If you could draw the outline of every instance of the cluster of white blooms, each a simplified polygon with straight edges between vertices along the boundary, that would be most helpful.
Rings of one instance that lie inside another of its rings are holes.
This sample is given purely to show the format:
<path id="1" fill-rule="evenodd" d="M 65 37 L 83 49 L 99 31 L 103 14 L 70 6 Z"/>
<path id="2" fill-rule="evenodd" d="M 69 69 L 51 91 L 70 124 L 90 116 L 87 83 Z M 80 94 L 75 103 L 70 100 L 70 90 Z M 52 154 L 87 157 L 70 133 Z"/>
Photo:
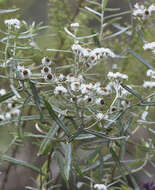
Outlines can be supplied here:
<path id="1" fill-rule="evenodd" d="M 12 118 L 13 117 L 17 117 L 19 115 L 20 111 L 18 107 L 14 102 L 17 100 L 16 96 L 11 97 L 13 98 L 8 99 L 7 103 L 6 101 L 7 106 L 5 105 L 0 105 L 0 114 L 1 112 L 0 117 L 0 122 L 7 119 L 7 120 Z M 4 89 L 0 89 L 0 96 L 2 96 L 6 94 L 6 90 Z"/>
<path id="2" fill-rule="evenodd" d="M 155 81 L 144 81 L 143 86 L 145 88 L 151 88 L 155 87 Z"/>
<path id="3" fill-rule="evenodd" d="M 56 87 L 54 91 L 54 94 L 58 95 L 59 94 L 64 94 L 68 97 L 70 102 L 75 103 L 90 103 L 93 105 L 99 106 L 103 106 L 105 103 L 103 97 L 104 95 L 108 95 L 112 93 L 112 85 L 110 82 L 107 86 L 103 87 L 100 82 L 92 83 L 91 82 L 89 83 L 85 82 L 85 81 L 82 75 L 78 75 L 77 77 L 71 74 L 70 74 L 65 77 L 63 74 L 63 81 L 61 85 L 59 83 Z M 59 77 L 61 76 L 60 74 Z"/>
<path id="4" fill-rule="evenodd" d="M 78 28 L 79 27 L 79 23 L 72 23 L 69 25 L 73 28 Z"/>
<path id="5" fill-rule="evenodd" d="M 150 70 L 147 70 L 146 75 L 151 78 L 155 79 L 155 71 L 152 70 L 152 69 L 148 69 Z"/>
<path id="6" fill-rule="evenodd" d="M 72 46 L 72 50 L 74 54 L 75 54 L 78 59 L 78 61 L 87 64 L 85 65 L 90 65 L 90 66 L 100 62 L 103 58 L 110 57 L 114 58 L 118 56 L 117 55 L 113 53 L 110 49 L 106 48 L 96 48 L 92 50 L 84 48 L 80 45 L 77 43 L 78 44 L 73 44 Z"/>
<path id="7" fill-rule="evenodd" d="M 95 189 L 100 190 L 107 190 L 107 187 L 103 184 L 95 184 L 94 187 Z"/>
<path id="8" fill-rule="evenodd" d="M 23 66 L 18 65 L 17 68 L 17 76 L 18 76 L 20 80 L 29 79 L 30 79 L 30 78 L 32 74 L 30 70 L 31 69 L 26 68 Z"/>
<path id="9" fill-rule="evenodd" d="M 134 17 L 138 18 L 142 20 L 146 20 L 149 16 L 150 17 L 153 11 L 155 11 L 155 4 L 150 5 L 147 9 L 141 2 L 139 2 L 134 5 L 133 16 L 136 16 Z"/>
<path id="10" fill-rule="evenodd" d="M 59 94 L 63 94 L 67 93 L 67 89 L 63 86 L 61 85 L 59 85 L 55 88 L 54 93 L 54 94 L 58 95 Z"/>
<path id="11" fill-rule="evenodd" d="M 44 57 L 42 60 L 42 64 L 43 66 L 41 72 L 42 75 L 47 82 L 52 82 L 55 78 L 52 72 L 51 71 L 51 67 L 49 66 L 53 63 L 52 62 L 48 57 Z"/>
<path id="12" fill-rule="evenodd" d="M 110 80 L 117 79 L 122 79 L 127 80 L 128 78 L 129 77 L 125 74 L 119 73 L 120 72 L 112 73 L 114 72 L 109 72 L 107 75 L 107 76 Z"/>
<path id="13" fill-rule="evenodd" d="M 4 22 L 8 27 L 8 28 L 12 29 L 10 28 L 13 27 L 16 29 L 19 29 L 21 25 L 20 21 L 18 19 L 14 18 L 6 20 Z"/>
<path id="14" fill-rule="evenodd" d="M 143 47 L 144 50 L 152 50 L 152 53 L 155 54 L 155 42 L 151 42 L 149 43 L 145 43 Z"/>
<path id="15" fill-rule="evenodd" d="M 143 86 L 145 88 L 151 88 L 155 87 L 155 81 L 144 81 Z M 148 71 L 147 69 L 146 75 L 152 79 L 155 79 L 155 71 L 151 69 L 149 69 Z"/>

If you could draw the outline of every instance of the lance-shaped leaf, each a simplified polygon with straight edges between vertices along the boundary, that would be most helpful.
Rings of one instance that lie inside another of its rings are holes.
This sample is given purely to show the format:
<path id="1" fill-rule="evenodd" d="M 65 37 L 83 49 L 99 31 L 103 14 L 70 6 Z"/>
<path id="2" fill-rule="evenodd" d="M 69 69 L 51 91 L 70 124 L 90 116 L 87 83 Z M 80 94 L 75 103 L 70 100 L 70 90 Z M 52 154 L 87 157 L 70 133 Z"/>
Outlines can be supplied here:
<path id="1" fill-rule="evenodd" d="M 21 119 L 22 115 L 24 111 L 25 106 L 28 104 L 31 99 L 31 96 L 28 96 L 24 102 L 20 111 L 20 113 L 18 117 L 18 136 L 19 138 L 23 138 L 23 132 L 21 122 L 22 124 Z"/>
<path id="2" fill-rule="evenodd" d="M 121 111 L 119 112 L 111 118 L 108 120 L 111 120 L 107 122 L 104 127 L 107 129 L 108 128 L 120 118 L 124 113 L 125 112 Z"/>
<path id="3" fill-rule="evenodd" d="M 139 55 L 137 53 L 130 49 L 128 49 L 128 52 L 132 54 L 142 63 L 146 66 L 148 66 L 146 67 L 153 70 L 154 69 L 153 66 L 152 66 L 145 60 Z"/>
<path id="4" fill-rule="evenodd" d="M 50 143 L 52 139 L 55 135 L 59 128 L 58 124 L 56 127 L 52 127 L 47 134 L 43 141 L 42 141 L 38 155 L 44 154 L 45 151 L 47 147 Z"/>
<path id="5" fill-rule="evenodd" d="M 22 166 L 29 168 L 36 172 L 41 174 L 41 170 L 35 166 L 28 163 L 24 161 L 20 160 L 18 160 L 9 156 L 4 155 L 4 157 L 3 155 L 0 159 L 3 161 L 6 161 L 10 163 Z"/>
<path id="6" fill-rule="evenodd" d="M 139 99 L 143 102 L 143 99 L 140 94 L 139 94 L 134 90 L 130 88 L 122 83 L 121 82 L 121 86 L 130 93 L 137 97 Z"/>
<path id="7" fill-rule="evenodd" d="M 84 129 L 83 131 L 85 131 L 87 133 L 92 134 L 98 137 L 104 138 L 109 141 L 121 140 L 122 139 L 127 138 L 125 136 L 117 137 L 109 137 L 104 134 L 104 133 L 92 130 L 88 129 Z"/>
<path id="8" fill-rule="evenodd" d="M 144 102 L 140 104 L 138 105 L 140 106 L 155 106 L 155 102 Z"/>
<path id="9" fill-rule="evenodd" d="M 69 180 L 70 171 L 71 167 L 72 155 L 72 148 L 71 143 L 67 143 L 69 144 L 66 144 L 65 155 L 65 171 L 64 172 L 67 180 Z"/>
<path id="10" fill-rule="evenodd" d="M 43 113 L 41 107 L 41 103 L 39 95 L 38 96 L 37 90 L 34 83 L 31 81 L 29 81 L 29 82 L 32 92 L 34 100 L 39 112 L 40 112 L 40 114 L 41 120 L 43 117 Z"/>
<path id="11" fill-rule="evenodd" d="M 6 94 L 2 96 L 0 96 L 0 103 L 8 99 L 13 97 L 14 96 L 15 96 L 14 92 L 10 91 L 12 92 L 9 92 Z M 20 88 L 15 90 L 17 90 L 19 92 L 23 90 Z"/>
<path id="12" fill-rule="evenodd" d="M 14 12 L 19 10 L 18 7 L 17 9 L 13 9 L 3 10 L 1 8 L 0 13 L 1 14 L 2 14 Z"/>
<path id="13" fill-rule="evenodd" d="M 62 129 L 68 137 L 69 135 L 70 137 L 70 133 L 68 129 L 64 124 L 58 117 L 55 112 L 52 108 L 52 107 L 48 101 L 44 98 L 43 101 L 44 99 L 45 106 L 49 113 L 49 114 L 52 118 L 57 124 L 61 129 L 62 127 Z"/>

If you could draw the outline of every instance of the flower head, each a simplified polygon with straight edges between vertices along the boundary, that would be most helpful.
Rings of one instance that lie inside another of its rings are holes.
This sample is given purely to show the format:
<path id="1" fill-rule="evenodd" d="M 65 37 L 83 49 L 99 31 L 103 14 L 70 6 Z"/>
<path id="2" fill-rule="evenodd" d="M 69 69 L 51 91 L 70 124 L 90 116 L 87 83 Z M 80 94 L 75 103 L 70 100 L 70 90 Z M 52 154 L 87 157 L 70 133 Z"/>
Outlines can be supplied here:
<path id="1" fill-rule="evenodd" d="M 6 20 L 4 22 L 9 28 L 14 27 L 15 29 L 19 29 L 20 27 L 20 21 L 17 19 L 15 18 L 13 19 L 14 18 Z"/>
<path id="2" fill-rule="evenodd" d="M 94 187 L 95 189 L 100 190 L 107 190 L 107 187 L 103 184 L 95 184 Z"/>

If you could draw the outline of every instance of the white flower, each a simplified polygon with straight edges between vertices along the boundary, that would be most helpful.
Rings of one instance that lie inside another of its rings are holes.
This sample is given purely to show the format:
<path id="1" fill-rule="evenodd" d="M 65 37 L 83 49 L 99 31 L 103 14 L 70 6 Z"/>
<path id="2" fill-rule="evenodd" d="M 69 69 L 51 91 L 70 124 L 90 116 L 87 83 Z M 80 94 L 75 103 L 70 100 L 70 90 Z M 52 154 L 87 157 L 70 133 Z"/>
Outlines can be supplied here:
<path id="1" fill-rule="evenodd" d="M 155 71 L 152 70 L 152 69 L 148 69 L 150 70 L 147 70 L 146 75 L 152 78 L 155 78 Z"/>
<path id="2" fill-rule="evenodd" d="M 73 44 L 72 47 L 72 51 L 77 54 L 78 53 L 81 51 L 82 47 L 78 44 Z"/>
<path id="3" fill-rule="evenodd" d="M 59 82 L 60 81 L 64 81 L 65 80 L 65 76 L 62 74 L 61 73 L 58 77 Z"/>
<path id="4" fill-rule="evenodd" d="M 104 101 L 103 98 L 97 98 L 95 102 L 97 105 L 104 105 Z"/>
<path id="5" fill-rule="evenodd" d="M 7 119 L 11 119 L 11 115 L 8 111 L 5 115 L 6 120 Z"/>
<path id="6" fill-rule="evenodd" d="M 44 77 L 44 75 L 49 75 L 47 74 L 51 73 L 51 68 L 48 66 L 44 66 L 41 71 L 41 73 Z"/>
<path id="7" fill-rule="evenodd" d="M 136 3 L 134 7 L 133 13 L 133 17 L 134 16 L 138 18 L 143 20 L 147 19 L 150 15 L 150 14 L 149 10 L 145 8 L 145 6 L 143 4 L 139 2 L 140 3 Z"/>
<path id="8" fill-rule="evenodd" d="M 143 47 L 144 50 L 149 50 L 147 49 L 151 50 L 152 50 L 152 51 L 155 55 L 155 42 L 151 42 L 149 43 L 145 43 Z"/>
<path id="9" fill-rule="evenodd" d="M 78 28 L 79 27 L 79 23 L 72 23 L 69 25 L 73 28 Z"/>
<path id="10" fill-rule="evenodd" d="M 78 91 L 80 88 L 80 84 L 77 80 L 76 82 L 72 82 L 70 86 L 72 91 Z"/>
<path id="11" fill-rule="evenodd" d="M 155 4 L 153 4 L 149 6 L 148 10 L 150 14 L 150 16 L 152 12 L 155 11 Z"/>
<path id="12" fill-rule="evenodd" d="M 108 78 L 111 79 L 118 79 L 118 78 L 126 80 L 128 79 L 128 76 L 126 74 L 118 73 L 120 72 L 112 73 L 114 72 L 109 72 L 107 75 Z"/>
<path id="13" fill-rule="evenodd" d="M 51 65 L 52 61 L 47 57 L 43 57 L 45 58 L 42 58 L 42 64 L 47 66 Z"/>
<path id="14" fill-rule="evenodd" d="M 49 72 L 47 75 L 44 75 L 44 79 L 48 82 L 53 82 L 54 80 L 54 75 L 53 74 Z"/>
<path id="15" fill-rule="evenodd" d="M 96 117 L 98 120 L 102 120 L 104 118 L 104 114 L 102 113 L 98 113 L 97 112 Z M 96 183 L 96 185 L 97 185 L 97 184 Z"/>
<path id="16" fill-rule="evenodd" d="M 95 190 L 97 187 L 97 190 L 107 190 L 107 187 L 103 184 L 95 184 L 94 186 Z"/>
<path id="17" fill-rule="evenodd" d="M 16 19 L 9 19 L 4 21 L 5 24 L 8 25 L 8 26 L 10 29 L 12 25 L 15 29 L 19 29 L 20 27 L 20 21 L 19 20 L 15 18 Z"/>
<path id="18" fill-rule="evenodd" d="M 0 89 L 0 96 L 2 96 L 6 94 L 6 90 L 4 89 Z"/>
<path id="19" fill-rule="evenodd" d="M 10 109 L 15 108 L 16 104 L 15 106 L 15 103 L 9 102 L 7 106 L 9 110 Z"/>
<path id="20" fill-rule="evenodd" d="M 80 87 L 81 92 L 82 94 L 86 94 L 89 93 L 92 87 L 91 84 L 84 84 L 82 83 Z"/>
<path id="21" fill-rule="evenodd" d="M 151 88 L 155 87 L 155 82 L 153 81 L 144 81 L 143 87 L 145 88 L 149 87 L 147 88 Z"/>
<path id="22" fill-rule="evenodd" d="M 67 82 L 71 83 L 77 81 L 77 78 L 73 75 L 67 75 L 66 79 L 67 81 Z"/>
<path id="23" fill-rule="evenodd" d="M 67 89 L 61 85 L 59 85 L 55 88 L 54 93 L 55 94 L 57 95 L 58 94 L 64 93 L 63 94 L 67 93 Z"/>
<path id="24" fill-rule="evenodd" d="M 84 184 L 84 182 L 77 182 L 77 185 L 76 185 L 78 189 L 82 187 Z"/>
<path id="25" fill-rule="evenodd" d="M 0 114 L 0 122 L 4 120 L 4 118 L 5 120 L 4 115 Z"/>
<path id="26" fill-rule="evenodd" d="M 18 109 L 14 109 L 11 111 L 11 115 L 16 116 L 16 117 L 19 116 L 20 112 L 20 110 Z"/>
<path id="27" fill-rule="evenodd" d="M 143 47 L 144 49 L 145 50 L 150 49 L 154 49 L 155 47 L 155 42 L 150 42 L 152 43 L 145 43 Z"/>
<path id="28" fill-rule="evenodd" d="M 139 2 L 135 4 L 134 7 L 135 9 L 139 9 L 144 10 L 145 9 L 144 5 L 140 2 Z"/>
<path id="29" fill-rule="evenodd" d="M 96 89 L 96 93 L 99 95 L 109 95 L 110 92 L 105 88 L 107 87 L 103 88 L 105 87 L 99 87 Z"/>
<path id="30" fill-rule="evenodd" d="M 30 78 L 32 73 L 31 72 L 29 69 L 23 68 L 25 69 L 23 69 L 19 71 L 19 75 L 20 79 L 24 80 L 25 79 L 29 79 Z"/>

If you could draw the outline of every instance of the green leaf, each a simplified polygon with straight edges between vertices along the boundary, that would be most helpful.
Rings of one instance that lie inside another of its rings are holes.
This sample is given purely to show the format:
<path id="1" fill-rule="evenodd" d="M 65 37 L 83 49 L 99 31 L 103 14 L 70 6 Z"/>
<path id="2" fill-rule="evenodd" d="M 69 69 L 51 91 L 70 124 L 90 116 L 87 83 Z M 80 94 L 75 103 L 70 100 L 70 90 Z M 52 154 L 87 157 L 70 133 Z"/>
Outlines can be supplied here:
<path id="1" fill-rule="evenodd" d="M 11 91 L 12 92 L 9 92 L 6 94 L 2 96 L 0 96 L 0 103 L 3 102 L 8 99 L 13 97 L 14 96 L 16 95 Z M 17 90 L 19 92 L 23 90 L 20 88 L 15 90 Z"/>
<path id="2" fill-rule="evenodd" d="M 116 153 L 113 149 L 114 148 L 110 148 L 110 151 L 112 155 L 112 157 L 114 160 L 117 166 L 120 170 L 121 175 L 126 182 L 126 175 L 125 177 L 124 172 L 122 166 L 120 162 L 120 160 Z"/>
<path id="3" fill-rule="evenodd" d="M 88 129 L 84 129 L 85 132 L 91 134 L 92 134 L 98 137 L 104 138 L 108 141 L 112 141 L 119 140 L 126 138 L 125 136 L 117 137 L 109 137 L 104 134 L 104 133 L 92 130 Z"/>
<path id="4" fill-rule="evenodd" d="M 43 113 L 41 107 L 41 105 L 39 104 L 41 104 L 39 95 L 38 95 L 35 85 L 32 81 L 29 81 L 29 82 L 32 92 L 34 100 L 39 112 L 40 112 L 40 119 L 44 118 L 43 117 Z"/>
<path id="5" fill-rule="evenodd" d="M 107 122 L 104 127 L 105 128 L 107 129 L 108 128 L 114 123 L 122 116 L 124 112 L 122 111 L 119 112 L 111 118 L 110 117 L 110 121 Z"/>
<path id="6" fill-rule="evenodd" d="M 69 144 L 66 144 L 65 159 L 65 171 L 64 172 L 67 180 L 69 180 L 69 176 L 71 167 L 72 155 L 72 148 L 71 143 L 67 143 Z"/>
<path id="7" fill-rule="evenodd" d="M 21 122 L 22 114 L 24 111 L 25 106 L 28 104 L 31 99 L 31 96 L 28 96 L 24 102 L 20 111 L 20 113 L 18 117 L 18 137 L 22 139 L 23 137 L 23 132 L 21 123 L 23 122 Z"/>
<path id="8" fill-rule="evenodd" d="M 1 8 L 0 13 L 1 14 L 2 14 L 14 12 L 19 10 L 19 8 L 15 9 L 2 10 Z"/>
<path id="9" fill-rule="evenodd" d="M 49 131 L 44 139 L 41 144 L 40 149 L 38 153 L 38 155 L 40 155 L 44 154 L 45 151 L 47 147 L 50 143 L 52 139 L 55 135 L 57 132 L 59 128 L 59 127 L 57 124 L 56 127 L 52 127 Z"/>
<path id="10" fill-rule="evenodd" d="M 140 106 L 155 106 L 155 102 L 144 102 L 140 104 L 138 105 Z"/>
<path id="11" fill-rule="evenodd" d="M 122 83 L 120 85 L 126 90 L 130 93 L 137 97 L 139 99 L 143 102 L 143 99 L 140 94 L 139 94 L 134 90 L 130 88 Z"/>
<path id="12" fill-rule="evenodd" d="M 154 69 L 153 66 L 152 66 L 145 60 L 139 55 L 137 53 L 130 49 L 128 49 L 128 52 L 132 54 L 142 63 L 146 66 L 148 66 L 146 67 L 153 70 Z"/>
<path id="13" fill-rule="evenodd" d="M 70 133 L 68 129 L 64 124 L 58 117 L 55 113 L 53 109 L 52 108 L 52 107 L 48 101 L 44 98 L 43 101 L 44 99 L 45 106 L 49 113 L 49 114 L 52 118 L 59 126 L 61 129 L 62 127 L 62 129 L 68 137 L 69 135 L 70 137 Z"/>
<path id="14" fill-rule="evenodd" d="M 20 160 L 18 160 L 9 156 L 4 155 L 4 157 L 3 155 L 0 159 L 3 161 L 6 161 L 10 163 L 22 166 L 29 168 L 38 173 L 41 174 L 41 170 L 35 166 L 28 163 L 24 161 Z"/>
<path id="15" fill-rule="evenodd" d="M 29 116 L 25 116 L 21 117 L 21 121 L 31 121 L 34 120 L 32 121 L 36 120 L 40 120 L 40 115 L 33 115 Z M 14 118 L 14 119 L 5 120 L 1 122 L 0 121 L 0 126 L 6 125 L 7 124 L 15 122 L 18 122 L 18 118 Z M 50 119 L 49 115 L 44 115 L 44 119 Z"/>

